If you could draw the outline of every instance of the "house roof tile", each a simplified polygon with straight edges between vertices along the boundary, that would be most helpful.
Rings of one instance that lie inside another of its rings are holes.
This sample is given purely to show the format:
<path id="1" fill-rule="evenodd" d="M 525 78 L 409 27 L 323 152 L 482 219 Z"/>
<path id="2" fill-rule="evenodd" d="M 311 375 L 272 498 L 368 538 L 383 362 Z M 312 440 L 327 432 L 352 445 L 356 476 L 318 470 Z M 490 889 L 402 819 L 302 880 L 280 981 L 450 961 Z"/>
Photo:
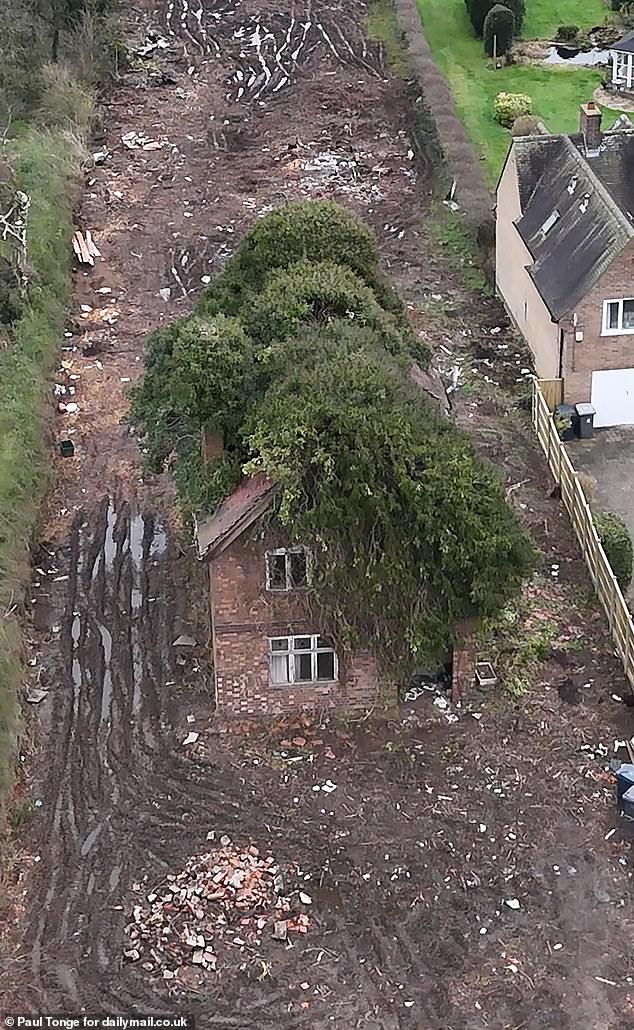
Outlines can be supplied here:
<path id="1" fill-rule="evenodd" d="M 634 234 L 634 223 L 630 212 L 634 207 L 634 189 L 631 173 L 634 168 L 634 132 L 604 133 L 598 155 L 587 157 L 582 135 L 519 137 L 513 143 L 515 154 L 522 215 L 515 224 L 535 262 L 528 270 L 553 318 L 557 320 L 570 311 L 595 283 Z"/>
<path id="2" fill-rule="evenodd" d="M 218 508 L 213 516 L 196 526 L 196 539 L 199 558 L 209 558 L 223 550 L 265 512 L 271 503 L 275 488 L 274 484 L 264 473 L 259 473 L 252 477 L 245 477 L 232 493 Z"/>

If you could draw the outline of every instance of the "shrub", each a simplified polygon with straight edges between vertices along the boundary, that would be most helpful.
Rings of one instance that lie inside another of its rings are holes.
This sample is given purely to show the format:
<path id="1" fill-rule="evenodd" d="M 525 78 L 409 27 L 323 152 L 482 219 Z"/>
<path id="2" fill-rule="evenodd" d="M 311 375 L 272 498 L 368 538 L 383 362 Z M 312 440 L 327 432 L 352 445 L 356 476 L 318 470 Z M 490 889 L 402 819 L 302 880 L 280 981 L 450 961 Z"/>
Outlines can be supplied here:
<path id="1" fill-rule="evenodd" d="M 401 327 L 393 316 L 382 308 L 372 290 L 347 267 L 329 262 L 312 263 L 300 260 L 285 271 L 277 271 L 269 277 L 261 294 L 245 305 L 242 317 L 246 329 L 261 348 L 296 335 L 303 323 L 315 322 L 326 324 L 335 319 L 348 319 L 362 326 L 367 326 L 375 330 L 387 350 L 394 353 L 403 352 L 409 347 L 416 358 L 426 364 L 428 356 L 424 348 L 418 345 L 407 327 Z"/>
<path id="2" fill-rule="evenodd" d="M 79 82 L 69 67 L 63 64 L 45 64 L 41 71 L 43 86 L 39 103 L 38 120 L 51 128 L 59 127 L 87 132 L 92 121 L 94 110 L 94 98 L 90 90 Z"/>
<path id="3" fill-rule="evenodd" d="M 502 484 L 491 468 L 478 459 L 466 434 L 438 415 L 433 405 L 407 382 L 400 369 L 380 348 L 351 350 L 334 339 L 327 346 L 328 360 L 315 347 L 271 386 L 252 419 L 249 441 L 254 458 L 247 471 L 265 471 L 279 486 L 277 516 L 291 539 L 315 541 L 314 591 L 324 613 L 336 613 L 337 630 L 349 646 L 360 643 L 374 647 L 396 675 L 447 647 L 457 621 L 491 615 L 508 601 L 531 566 L 534 553 L 505 499 Z"/>
<path id="4" fill-rule="evenodd" d="M 517 35 L 521 30 L 525 15 L 525 0 L 504 0 L 504 6 L 508 7 L 512 12 L 514 17 L 515 35 Z"/>
<path id="5" fill-rule="evenodd" d="M 499 92 L 496 97 L 494 104 L 494 115 L 496 120 L 502 125 L 507 128 L 511 127 L 517 118 L 532 113 L 532 100 L 528 95 L 503 92 Z"/>
<path id="6" fill-rule="evenodd" d="M 524 115 L 515 119 L 510 130 L 513 137 L 532 135 L 536 133 L 539 125 L 539 118 L 533 115 Z"/>
<path id="7" fill-rule="evenodd" d="M 467 8 L 474 30 L 477 36 L 482 37 L 485 20 L 489 11 L 495 4 L 497 0 L 466 0 L 467 4 Z"/>
<path id="8" fill-rule="evenodd" d="M 490 9 L 485 20 L 483 34 L 485 52 L 490 56 L 502 56 L 507 53 L 512 43 L 515 29 L 514 13 L 507 7 L 498 3 Z"/>
<path id="9" fill-rule="evenodd" d="M 609 562 L 615 575 L 621 590 L 626 591 L 631 581 L 633 565 L 633 550 L 631 538 L 625 522 L 619 515 L 609 512 L 595 514 L 593 521 Z"/>
<path id="10" fill-rule="evenodd" d="M 580 30 L 578 25 L 562 25 L 558 27 L 555 37 L 556 41 L 564 43 L 569 42 L 567 43 L 575 42 Z"/>
<path id="11" fill-rule="evenodd" d="M 326 261 L 347 267 L 375 292 L 381 306 L 396 313 L 402 314 L 402 304 L 379 270 L 378 244 L 372 230 L 350 211 L 330 200 L 292 202 L 276 209 L 257 222 L 245 235 L 235 254 L 227 263 L 224 270 L 204 293 L 199 304 L 199 310 L 206 314 L 237 314 L 249 297 L 261 290 L 271 272 L 287 269 L 298 261 L 319 262 Z"/>

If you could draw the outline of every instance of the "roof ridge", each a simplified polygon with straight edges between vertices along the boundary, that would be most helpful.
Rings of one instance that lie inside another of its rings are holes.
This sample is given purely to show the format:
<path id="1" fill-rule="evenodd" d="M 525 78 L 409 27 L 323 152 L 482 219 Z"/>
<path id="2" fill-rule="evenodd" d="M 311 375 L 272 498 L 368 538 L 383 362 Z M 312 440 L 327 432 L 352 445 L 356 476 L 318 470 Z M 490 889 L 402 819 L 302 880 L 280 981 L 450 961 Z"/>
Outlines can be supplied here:
<path id="1" fill-rule="evenodd" d="M 626 231 L 629 237 L 634 236 L 634 227 L 629 219 L 625 215 L 618 204 L 592 167 L 591 163 L 578 149 L 567 134 L 562 134 L 564 145 L 573 159 L 590 178 L 595 189 L 614 218 Z"/>

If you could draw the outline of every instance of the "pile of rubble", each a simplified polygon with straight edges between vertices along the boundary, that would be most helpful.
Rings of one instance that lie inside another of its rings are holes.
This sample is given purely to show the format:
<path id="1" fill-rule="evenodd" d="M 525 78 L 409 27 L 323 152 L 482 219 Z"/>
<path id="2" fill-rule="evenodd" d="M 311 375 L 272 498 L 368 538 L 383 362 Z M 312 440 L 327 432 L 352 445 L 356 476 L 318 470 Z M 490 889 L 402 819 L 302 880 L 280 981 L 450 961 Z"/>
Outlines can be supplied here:
<path id="1" fill-rule="evenodd" d="M 192 973 L 205 974 L 216 969 L 220 947 L 243 950 L 247 947 L 259 947 L 264 935 L 283 942 L 293 933 L 307 933 L 310 922 L 308 915 L 296 909 L 311 904 L 310 896 L 298 891 L 295 911 L 290 897 L 284 895 L 284 881 L 279 867 L 272 856 L 261 857 L 256 846 L 241 849 L 233 845 L 229 837 L 223 836 L 220 841 L 220 848 L 191 858 L 180 873 L 168 875 L 162 883 L 146 895 L 146 903 L 133 906 L 132 921 L 124 928 L 131 944 L 124 951 L 125 958 L 133 962 L 139 961 L 148 972 L 160 973 L 165 980 L 183 979 L 191 981 Z M 146 889 L 138 883 L 132 888 L 139 893 Z"/>

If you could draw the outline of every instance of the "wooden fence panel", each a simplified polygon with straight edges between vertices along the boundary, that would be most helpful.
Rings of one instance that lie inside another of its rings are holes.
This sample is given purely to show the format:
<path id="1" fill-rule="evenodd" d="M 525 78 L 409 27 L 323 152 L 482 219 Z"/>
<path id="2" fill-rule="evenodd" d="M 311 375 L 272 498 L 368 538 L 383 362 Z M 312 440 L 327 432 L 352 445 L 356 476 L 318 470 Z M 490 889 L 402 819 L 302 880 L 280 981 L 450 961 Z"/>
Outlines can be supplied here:
<path id="1" fill-rule="evenodd" d="M 591 510 L 576 471 L 555 428 L 551 413 L 563 397 L 562 380 L 534 380 L 532 407 L 532 422 L 534 431 L 545 455 L 547 464 L 560 488 L 563 505 L 568 513 L 588 568 L 598 598 L 606 614 L 613 641 L 622 661 L 625 673 L 630 685 L 634 690 L 634 622 L 596 531 Z"/>
<path id="2" fill-rule="evenodd" d="M 540 379 L 538 382 L 542 395 L 550 412 L 554 411 L 555 407 L 563 401 L 563 379 Z"/>

